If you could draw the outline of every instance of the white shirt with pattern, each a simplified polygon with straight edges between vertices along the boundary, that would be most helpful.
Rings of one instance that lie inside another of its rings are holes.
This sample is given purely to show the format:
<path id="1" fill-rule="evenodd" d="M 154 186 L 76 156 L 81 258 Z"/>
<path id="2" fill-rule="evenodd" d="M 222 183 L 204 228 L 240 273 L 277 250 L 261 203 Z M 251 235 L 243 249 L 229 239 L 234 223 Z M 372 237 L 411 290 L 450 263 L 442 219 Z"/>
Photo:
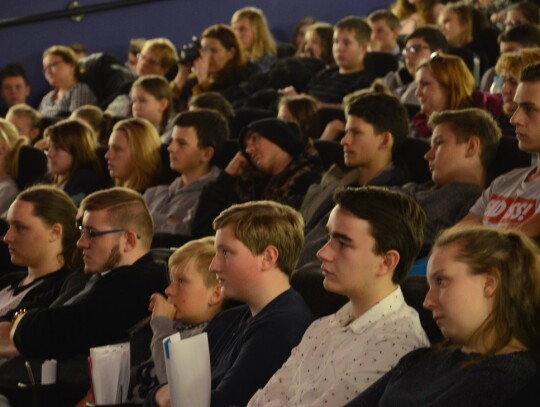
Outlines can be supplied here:
<path id="1" fill-rule="evenodd" d="M 397 289 L 358 318 L 354 319 L 351 302 L 345 304 L 337 313 L 317 320 L 308 328 L 301 342 L 293 351 L 286 363 L 273 376 L 263 389 L 259 390 L 250 401 L 248 406 L 342 406 L 368 387 L 394 366 L 402 356 L 417 348 L 429 346 L 429 341 L 421 325 L 418 314 L 414 309 L 406 304 L 401 289 Z"/>

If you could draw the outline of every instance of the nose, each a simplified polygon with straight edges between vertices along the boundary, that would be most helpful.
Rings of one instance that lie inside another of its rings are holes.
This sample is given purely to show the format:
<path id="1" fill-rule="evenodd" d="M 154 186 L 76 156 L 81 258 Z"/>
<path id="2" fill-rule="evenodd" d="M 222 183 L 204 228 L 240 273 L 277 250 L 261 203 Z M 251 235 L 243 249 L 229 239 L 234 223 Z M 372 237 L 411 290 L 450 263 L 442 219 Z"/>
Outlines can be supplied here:
<path id="1" fill-rule="evenodd" d="M 245 149 L 246 153 L 250 154 L 251 155 L 254 151 L 255 149 L 254 144 L 253 142 L 248 140 L 246 143 L 246 145 Z"/>
<path id="2" fill-rule="evenodd" d="M 350 132 L 348 131 L 346 131 L 343 137 L 340 142 L 341 145 L 346 146 L 350 145 L 351 143 L 351 139 Z"/>
<path id="3" fill-rule="evenodd" d="M 108 148 L 104 156 L 106 159 L 110 159 L 112 153 L 111 152 L 111 148 Z"/>
<path id="4" fill-rule="evenodd" d="M 425 309 L 432 310 L 435 308 L 435 300 L 433 292 L 434 291 L 430 288 L 427 293 L 422 305 Z"/>
<path id="5" fill-rule="evenodd" d="M 77 247 L 83 249 L 87 248 L 89 245 L 90 240 L 85 234 L 81 234 L 80 238 L 77 241 Z"/>
<path id="6" fill-rule="evenodd" d="M 170 152 L 174 152 L 174 142 L 171 142 L 167 147 L 167 151 Z"/>
<path id="7" fill-rule="evenodd" d="M 10 227 L 5 234 L 3 238 L 3 241 L 7 243 L 9 243 L 13 241 L 12 236 L 12 232 L 11 234 L 12 228 Z"/>
<path id="8" fill-rule="evenodd" d="M 432 146 L 426 153 L 424 156 L 424 158 L 426 161 L 430 161 L 433 160 L 434 156 L 434 149 Z"/>
<path id="9" fill-rule="evenodd" d="M 423 96 L 423 91 L 421 86 L 419 85 L 418 85 L 416 91 L 415 90 L 415 95 L 418 99 L 419 98 Z"/>
<path id="10" fill-rule="evenodd" d="M 324 262 L 330 262 L 332 258 L 330 246 L 329 247 L 330 243 L 329 240 L 316 254 L 318 259 Z"/>
<path id="11" fill-rule="evenodd" d="M 175 284 L 176 283 L 172 282 L 166 287 L 165 292 L 165 293 L 169 298 L 172 295 L 174 295 L 175 288 Z"/>
<path id="12" fill-rule="evenodd" d="M 220 269 L 219 260 L 217 259 L 217 255 L 215 255 L 212 260 L 209 267 L 209 271 L 215 273 L 219 273 Z"/>
<path id="13" fill-rule="evenodd" d="M 522 123 L 522 107 L 518 106 L 514 113 L 513 114 L 510 119 L 510 123 L 515 126 L 523 124 Z"/>

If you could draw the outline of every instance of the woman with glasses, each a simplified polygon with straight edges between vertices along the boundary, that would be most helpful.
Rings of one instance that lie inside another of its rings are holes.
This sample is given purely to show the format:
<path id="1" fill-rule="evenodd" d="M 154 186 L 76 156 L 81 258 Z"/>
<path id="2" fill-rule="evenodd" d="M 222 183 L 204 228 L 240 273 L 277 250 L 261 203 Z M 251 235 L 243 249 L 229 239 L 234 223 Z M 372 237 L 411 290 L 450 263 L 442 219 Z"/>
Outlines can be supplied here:
<path id="1" fill-rule="evenodd" d="M 459 407 L 538 406 L 538 383 L 540 360 L 540 251 L 534 242 L 519 232 L 476 227 L 461 228 L 455 227 L 444 232 L 436 241 L 427 266 L 428 292 L 422 305 L 430 311 L 446 340 L 435 347 L 418 349 L 404 356 L 394 368 L 346 406 L 382 407 L 391 406 L 418 406 Z"/>
<path id="2" fill-rule="evenodd" d="M 76 217 L 77 209 L 67 194 L 60 189 L 48 186 L 34 186 L 20 193 L 8 210 L 7 220 L 9 227 L 3 239 L 9 251 L 11 261 L 16 271 L 5 273 L 0 278 L 0 321 L 11 321 L 16 313 L 20 314 L 31 308 L 46 307 L 55 300 L 68 273 L 82 264 L 80 252 L 76 246 L 79 235 L 76 225 Z M 11 328 L 11 324 L 0 324 L 0 336 L 4 337 L 4 328 Z"/>
<path id="3" fill-rule="evenodd" d="M 495 117 L 499 116 L 502 112 L 502 101 L 500 96 L 475 91 L 475 79 L 461 58 L 451 55 L 439 55 L 434 53 L 429 59 L 420 63 L 416 69 L 415 80 L 417 84 L 416 95 L 420 104 L 420 111 L 412 117 L 413 136 L 421 138 L 431 138 L 431 130 L 427 124 L 429 118 L 432 113 L 447 110 L 453 110 L 474 107 L 486 110 Z"/>
<path id="4" fill-rule="evenodd" d="M 389 72 L 382 81 L 405 106 L 419 106 L 418 100 L 415 95 L 416 85 L 414 78 L 418 64 L 429 57 L 433 52 L 441 53 L 446 52 L 448 45 L 445 38 L 439 30 L 433 27 L 422 27 L 417 29 L 405 38 L 405 46 L 402 51 L 404 66 L 396 71 Z"/>
<path id="5" fill-rule="evenodd" d="M 70 48 L 63 46 L 53 46 L 44 51 L 43 57 L 43 70 L 46 80 L 53 88 L 50 92 L 45 95 L 40 104 L 38 110 L 43 116 L 50 117 L 67 117 L 74 110 L 82 105 L 91 104 L 97 104 L 97 98 L 87 84 L 80 82 L 82 72 L 77 60 L 75 52 Z"/>
<path id="6" fill-rule="evenodd" d="M 63 120 L 46 128 L 44 132 L 45 139 L 48 145 L 47 154 L 49 173 L 45 176 L 45 181 L 65 191 L 77 206 L 83 198 L 91 193 L 108 186 L 104 178 L 101 166 L 96 154 L 96 144 L 93 132 L 89 125 L 77 120 Z"/>

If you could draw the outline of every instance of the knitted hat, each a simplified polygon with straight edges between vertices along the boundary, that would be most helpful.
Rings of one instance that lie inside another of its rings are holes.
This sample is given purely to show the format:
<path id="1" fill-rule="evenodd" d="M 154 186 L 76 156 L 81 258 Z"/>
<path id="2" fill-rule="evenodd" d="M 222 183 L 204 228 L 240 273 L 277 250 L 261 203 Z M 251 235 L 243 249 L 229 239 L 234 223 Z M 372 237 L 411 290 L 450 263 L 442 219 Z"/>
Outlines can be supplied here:
<path id="1" fill-rule="evenodd" d="M 255 121 L 246 126 L 241 132 L 239 138 L 239 142 L 242 150 L 245 150 L 245 140 L 253 131 L 258 133 L 294 157 L 298 155 L 304 148 L 303 136 L 299 128 L 295 123 L 285 122 L 276 118 L 268 118 Z"/>

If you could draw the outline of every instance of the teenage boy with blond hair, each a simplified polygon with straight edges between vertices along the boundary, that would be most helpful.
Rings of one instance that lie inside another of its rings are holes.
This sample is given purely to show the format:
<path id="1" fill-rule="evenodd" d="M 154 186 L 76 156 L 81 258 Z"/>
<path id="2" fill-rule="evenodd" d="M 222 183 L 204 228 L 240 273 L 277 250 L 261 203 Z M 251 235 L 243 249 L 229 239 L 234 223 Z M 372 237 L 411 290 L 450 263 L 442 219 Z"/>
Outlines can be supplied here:
<path id="1" fill-rule="evenodd" d="M 287 206 L 271 201 L 259 201 L 234 205 L 222 212 L 214 221 L 216 253 L 209 270 L 215 272 L 222 287 L 224 298 L 238 301 L 245 304 L 222 312 L 211 321 L 206 330 L 209 339 L 212 380 L 212 406 L 246 405 L 256 390 L 264 385 L 272 375 L 287 359 L 293 347 L 298 344 L 305 330 L 312 321 L 312 316 L 301 296 L 291 289 L 289 282 L 290 273 L 294 269 L 303 240 L 303 222 L 299 213 Z M 164 386 L 158 390 L 152 400 L 156 405 L 165 406 L 170 401 L 168 387 Z"/>

